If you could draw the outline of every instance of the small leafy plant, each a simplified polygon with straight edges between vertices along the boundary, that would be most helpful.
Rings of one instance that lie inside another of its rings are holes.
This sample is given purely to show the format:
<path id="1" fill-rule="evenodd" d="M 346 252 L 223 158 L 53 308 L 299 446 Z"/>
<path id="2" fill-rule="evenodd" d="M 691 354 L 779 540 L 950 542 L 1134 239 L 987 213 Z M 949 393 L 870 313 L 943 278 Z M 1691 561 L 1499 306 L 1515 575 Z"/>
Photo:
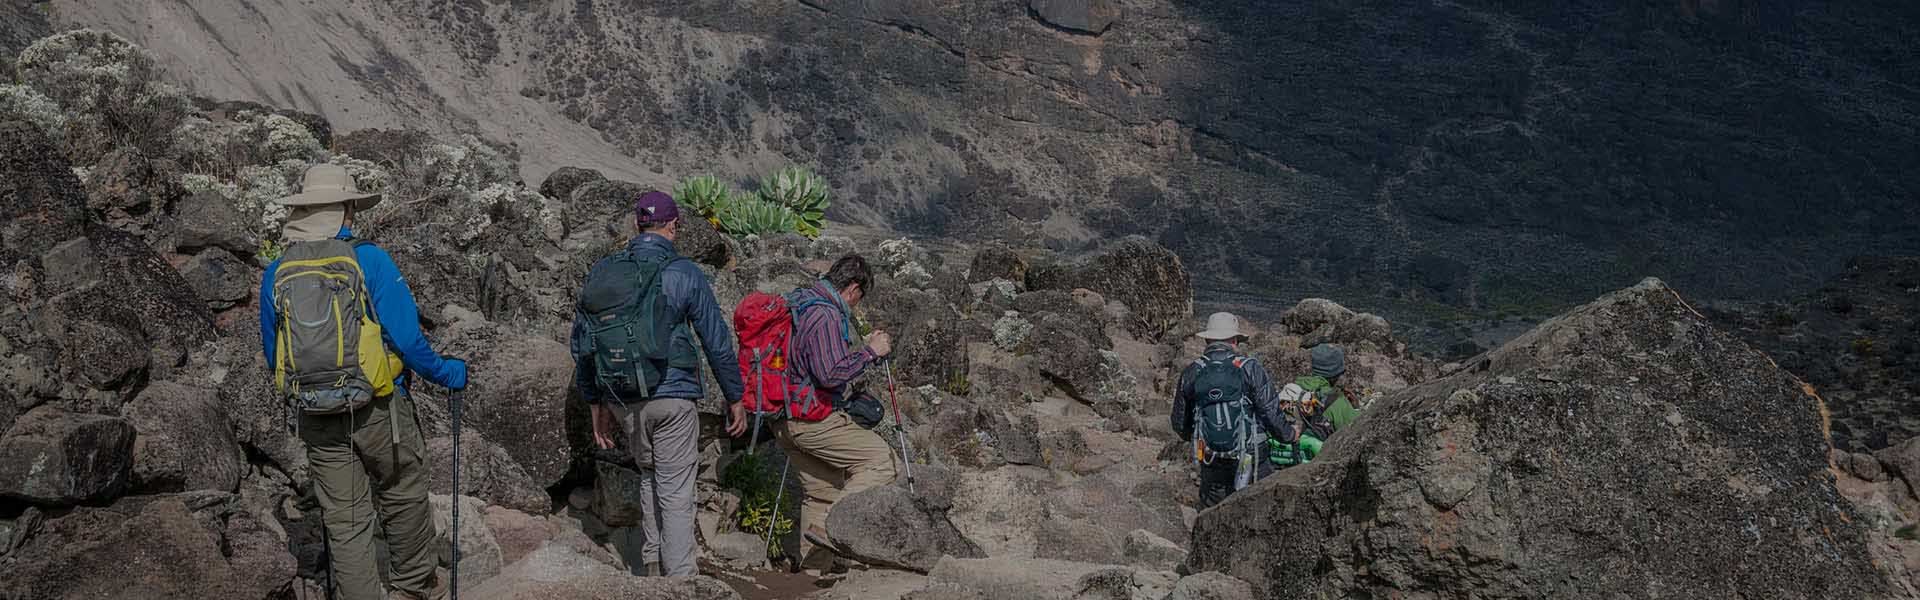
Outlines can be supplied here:
<path id="1" fill-rule="evenodd" d="M 718 216 L 719 225 L 722 230 L 737 236 L 755 235 L 764 236 L 797 231 L 798 220 L 792 211 L 781 205 L 746 196 L 735 197 Z"/>
<path id="2" fill-rule="evenodd" d="M 262 240 L 255 256 L 263 264 L 270 263 L 279 259 L 283 254 L 285 250 L 285 246 L 270 240 Z"/>
<path id="3" fill-rule="evenodd" d="M 730 185 L 711 175 L 700 175 L 683 180 L 675 189 L 673 197 L 700 217 L 714 220 L 719 213 L 725 210 L 737 193 Z"/>
<path id="4" fill-rule="evenodd" d="M 824 213 L 830 202 L 828 186 L 823 178 L 799 166 L 790 166 L 780 170 L 762 181 L 758 192 L 761 199 L 788 208 L 797 218 L 796 231 L 810 238 L 820 235 L 824 222 Z"/>
<path id="5" fill-rule="evenodd" d="M 741 531 L 756 535 L 767 541 L 767 551 L 770 559 L 777 559 L 784 554 L 782 540 L 794 530 L 794 520 L 790 517 L 797 503 L 795 495 L 781 493 L 784 483 L 762 454 L 746 454 L 728 465 L 722 474 L 721 485 L 740 493 L 741 505 L 735 516 L 737 525 Z"/>

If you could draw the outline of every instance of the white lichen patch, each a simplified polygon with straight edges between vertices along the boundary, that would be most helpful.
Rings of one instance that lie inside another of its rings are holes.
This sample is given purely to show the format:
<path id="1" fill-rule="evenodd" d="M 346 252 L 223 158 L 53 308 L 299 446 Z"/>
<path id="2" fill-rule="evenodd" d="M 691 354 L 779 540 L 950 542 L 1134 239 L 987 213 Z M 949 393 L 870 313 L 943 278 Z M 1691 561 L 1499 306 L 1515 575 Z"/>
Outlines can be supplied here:
<path id="1" fill-rule="evenodd" d="M 32 88 L 24 85 L 0 84 L 0 114 L 21 118 L 30 123 L 47 135 L 50 140 L 59 140 L 64 134 L 67 121 L 65 113 L 56 102 Z"/>

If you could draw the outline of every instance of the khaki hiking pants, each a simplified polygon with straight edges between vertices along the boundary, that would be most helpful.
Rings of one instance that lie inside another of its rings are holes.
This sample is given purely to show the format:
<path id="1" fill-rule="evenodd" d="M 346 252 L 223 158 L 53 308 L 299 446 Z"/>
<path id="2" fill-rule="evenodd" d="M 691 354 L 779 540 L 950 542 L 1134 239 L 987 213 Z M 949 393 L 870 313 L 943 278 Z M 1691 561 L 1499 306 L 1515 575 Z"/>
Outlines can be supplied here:
<path id="1" fill-rule="evenodd" d="M 312 480 L 330 545 L 334 583 L 342 600 L 378 600 L 385 597 L 375 556 L 376 506 L 391 564 L 392 588 L 424 597 L 437 585 L 435 571 L 439 558 L 428 498 L 430 475 L 426 462 L 426 448 L 410 398 L 381 397 L 349 415 L 301 415 L 299 434 L 306 447 Z"/>
<path id="2" fill-rule="evenodd" d="M 627 443 L 640 472 L 640 498 L 635 499 L 642 508 L 641 528 L 644 539 L 641 551 L 643 562 L 659 562 L 662 576 L 693 576 L 698 574 L 696 533 L 695 480 L 699 458 L 697 444 L 699 425 L 695 400 L 676 398 L 655 398 L 623 406 L 618 404 L 609 404 L 625 430 Z"/>
<path id="3" fill-rule="evenodd" d="M 816 526 L 824 530 L 832 506 L 844 496 L 893 482 L 896 472 L 893 451 L 879 435 L 854 423 L 848 415 L 836 410 L 821 422 L 803 422 L 790 419 L 781 420 L 775 427 L 776 438 L 790 458 L 792 470 L 797 471 L 806 496 L 802 509 L 800 529 Z"/>

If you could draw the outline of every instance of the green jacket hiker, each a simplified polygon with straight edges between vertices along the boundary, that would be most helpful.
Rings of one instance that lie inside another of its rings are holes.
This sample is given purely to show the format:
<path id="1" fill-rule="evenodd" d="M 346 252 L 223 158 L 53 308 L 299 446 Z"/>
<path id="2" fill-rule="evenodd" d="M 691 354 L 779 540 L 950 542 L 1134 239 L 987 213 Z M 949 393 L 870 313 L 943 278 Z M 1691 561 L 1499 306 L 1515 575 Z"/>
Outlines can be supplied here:
<path id="1" fill-rule="evenodd" d="M 1299 413 L 1304 424 L 1297 444 L 1288 444 L 1275 440 L 1269 442 L 1269 458 L 1275 465 L 1288 466 L 1309 462 L 1320 453 L 1327 439 L 1359 417 L 1359 410 L 1337 381 L 1345 372 L 1344 351 L 1337 346 L 1322 344 L 1314 347 L 1311 352 L 1313 374 L 1299 377 L 1278 394 L 1289 410 Z"/>

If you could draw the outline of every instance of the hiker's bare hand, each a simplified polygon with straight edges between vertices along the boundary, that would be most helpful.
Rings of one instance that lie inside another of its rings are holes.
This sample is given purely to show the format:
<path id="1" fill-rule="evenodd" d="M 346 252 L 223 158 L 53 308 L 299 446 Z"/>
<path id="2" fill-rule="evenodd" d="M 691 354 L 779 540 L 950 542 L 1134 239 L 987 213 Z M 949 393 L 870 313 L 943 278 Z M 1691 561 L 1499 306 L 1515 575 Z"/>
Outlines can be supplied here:
<path id="1" fill-rule="evenodd" d="M 593 438 L 596 445 L 602 449 L 611 449 L 615 447 L 611 431 L 615 420 L 611 411 L 602 405 L 593 405 L 591 419 Z"/>
<path id="2" fill-rule="evenodd" d="M 877 357 L 886 357 L 891 353 L 892 347 L 892 339 L 890 334 L 884 331 L 874 331 L 866 337 L 866 343 L 868 348 Z"/>
<path id="3" fill-rule="evenodd" d="M 736 402 L 731 405 L 730 412 L 730 420 L 726 428 L 726 432 L 732 437 L 740 437 L 747 431 L 748 425 L 746 408 L 744 404 Z"/>

